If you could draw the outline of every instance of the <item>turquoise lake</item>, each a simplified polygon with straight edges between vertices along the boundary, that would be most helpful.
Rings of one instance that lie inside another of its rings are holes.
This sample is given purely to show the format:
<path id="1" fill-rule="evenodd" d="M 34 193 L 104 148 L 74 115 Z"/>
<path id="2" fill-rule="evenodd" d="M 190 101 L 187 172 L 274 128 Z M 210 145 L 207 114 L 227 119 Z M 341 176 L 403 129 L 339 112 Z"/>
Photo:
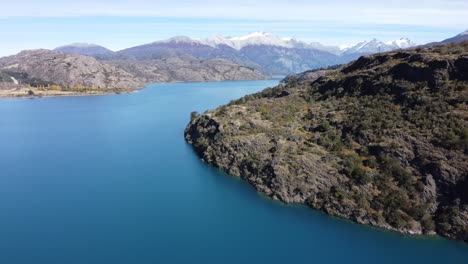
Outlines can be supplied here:
<path id="1" fill-rule="evenodd" d="M 138 93 L 120 95 L 29 99 L 0 99 L 0 263 L 63 264 L 132 263 L 337 263 L 468 263 L 468 248 L 466 244 L 437 237 L 410 237 L 341 220 L 302 206 L 286 205 L 268 199 L 257 193 L 249 184 L 221 172 L 200 161 L 190 146 L 184 141 L 183 132 L 192 111 L 203 112 L 240 97 L 277 84 L 275 80 L 268 81 L 155 84 Z"/>

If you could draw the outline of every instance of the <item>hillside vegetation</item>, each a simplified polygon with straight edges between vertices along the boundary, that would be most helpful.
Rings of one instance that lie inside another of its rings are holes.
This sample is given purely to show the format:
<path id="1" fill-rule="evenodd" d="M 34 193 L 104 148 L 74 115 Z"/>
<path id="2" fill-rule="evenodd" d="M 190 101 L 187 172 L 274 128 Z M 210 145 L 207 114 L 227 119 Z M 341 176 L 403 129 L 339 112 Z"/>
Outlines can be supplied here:
<path id="1" fill-rule="evenodd" d="M 413 234 L 439 234 L 447 237 L 468 241 L 468 132 L 467 128 L 468 108 L 468 42 L 449 45 L 386 53 L 363 57 L 339 69 L 292 78 L 288 83 L 239 99 L 217 109 L 203 114 L 192 113 L 192 119 L 185 132 L 185 137 L 205 161 L 246 180 L 268 196 L 289 203 L 303 203 L 332 215 L 353 220 L 357 222 Z"/>

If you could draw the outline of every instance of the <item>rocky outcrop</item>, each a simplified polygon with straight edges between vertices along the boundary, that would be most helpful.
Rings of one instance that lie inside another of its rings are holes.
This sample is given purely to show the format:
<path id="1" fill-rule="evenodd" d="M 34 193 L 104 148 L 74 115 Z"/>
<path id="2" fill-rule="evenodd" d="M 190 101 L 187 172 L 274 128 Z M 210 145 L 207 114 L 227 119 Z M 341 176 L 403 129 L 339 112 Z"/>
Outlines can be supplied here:
<path id="1" fill-rule="evenodd" d="M 45 50 L 32 50 L 20 52 L 16 55 L 0 59 L 0 71 L 13 76 L 24 84 L 39 85 L 50 85 L 52 84 L 69 87 L 115 88 L 126 89 L 140 89 L 144 87 L 144 80 L 126 71 L 109 64 L 103 63 L 98 61 L 94 58 L 80 55 L 74 55 L 55 51 Z"/>
<path id="2" fill-rule="evenodd" d="M 284 78 L 280 83 L 282 85 L 286 85 L 295 83 L 299 83 L 307 81 L 314 80 L 318 79 L 320 77 L 325 76 L 334 72 L 342 67 L 342 65 L 335 65 L 337 66 L 332 66 L 330 67 L 311 70 L 296 74 L 289 75 Z"/>
<path id="3" fill-rule="evenodd" d="M 266 79 L 265 75 L 254 68 L 240 65 L 231 61 L 224 59 L 217 59 L 201 60 L 192 56 L 184 55 L 172 56 L 166 58 L 152 59 L 139 59 L 141 60 L 129 59 L 111 60 L 110 63 L 125 70 L 143 78 L 148 82 L 193 82 L 212 81 L 245 80 L 259 80 Z"/>
<path id="4" fill-rule="evenodd" d="M 289 203 L 301 203 L 339 217 L 408 234 L 439 234 L 451 238 L 468 241 L 468 144 L 466 96 L 468 89 L 465 73 L 468 50 L 468 43 L 381 54 L 362 58 L 336 71 L 320 77 L 315 75 L 295 81 L 285 81 L 283 85 L 250 95 L 202 115 L 194 113 L 184 135 L 204 161 L 214 165 L 233 175 L 240 176 L 268 196 Z"/>
<path id="5" fill-rule="evenodd" d="M 22 83 L 35 86 L 46 85 L 58 85 L 66 87 L 88 87 L 108 89 L 139 89 L 144 87 L 146 83 L 159 82 L 181 82 L 243 80 L 261 80 L 267 78 L 263 73 L 252 67 L 244 66 L 225 59 L 215 59 L 201 60 L 195 57 L 187 55 L 172 56 L 161 58 L 136 59 L 109 57 L 103 53 L 101 60 L 86 56 L 73 54 L 68 47 L 64 47 L 67 52 L 43 50 L 24 51 L 14 56 L 0 58 L 0 73 L 6 76 L 14 76 Z"/>

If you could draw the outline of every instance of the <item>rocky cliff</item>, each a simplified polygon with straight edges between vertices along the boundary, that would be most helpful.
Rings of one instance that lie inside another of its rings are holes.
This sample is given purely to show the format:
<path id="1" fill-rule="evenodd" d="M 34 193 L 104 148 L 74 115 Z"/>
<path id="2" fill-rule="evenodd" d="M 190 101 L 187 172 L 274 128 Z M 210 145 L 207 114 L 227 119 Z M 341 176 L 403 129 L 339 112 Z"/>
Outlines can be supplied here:
<path id="1" fill-rule="evenodd" d="M 185 131 L 185 138 L 205 161 L 233 175 L 241 177 L 270 197 L 289 203 L 303 203 L 332 215 L 375 226 L 412 234 L 439 234 L 447 237 L 468 241 L 468 132 L 467 128 L 468 64 L 468 42 L 458 44 L 387 53 L 364 57 L 322 77 L 312 74 L 310 78 L 304 78 L 239 99 L 217 109 L 200 115 L 192 112 L 192 119 Z"/>
<path id="2" fill-rule="evenodd" d="M 54 51 L 46 50 L 31 50 L 21 52 L 16 55 L 0 59 L 0 72 L 13 76 L 19 81 L 25 84 L 38 85 L 49 85 L 53 84 L 62 86 L 75 87 L 113 88 L 128 89 L 138 89 L 144 87 L 144 80 L 124 70 L 109 64 L 97 61 L 95 58 L 80 55 L 76 55 Z"/>
<path id="3" fill-rule="evenodd" d="M 239 80 L 259 80 L 266 79 L 266 75 L 252 67 L 243 66 L 225 59 L 215 59 L 201 60 L 195 57 L 188 55 L 179 55 L 153 59 L 115 59 L 108 62 L 146 80 L 148 82 L 191 82 Z"/>

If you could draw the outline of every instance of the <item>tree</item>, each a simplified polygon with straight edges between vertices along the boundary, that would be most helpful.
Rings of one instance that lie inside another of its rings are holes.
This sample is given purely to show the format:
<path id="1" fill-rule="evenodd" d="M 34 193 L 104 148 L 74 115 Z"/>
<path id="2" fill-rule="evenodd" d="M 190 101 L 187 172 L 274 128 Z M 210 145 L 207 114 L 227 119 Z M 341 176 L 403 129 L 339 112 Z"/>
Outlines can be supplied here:
<path id="1" fill-rule="evenodd" d="M 192 112 L 191 113 L 191 121 L 192 121 L 198 117 L 199 116 L 198 112 L 194 111 Z"/>

